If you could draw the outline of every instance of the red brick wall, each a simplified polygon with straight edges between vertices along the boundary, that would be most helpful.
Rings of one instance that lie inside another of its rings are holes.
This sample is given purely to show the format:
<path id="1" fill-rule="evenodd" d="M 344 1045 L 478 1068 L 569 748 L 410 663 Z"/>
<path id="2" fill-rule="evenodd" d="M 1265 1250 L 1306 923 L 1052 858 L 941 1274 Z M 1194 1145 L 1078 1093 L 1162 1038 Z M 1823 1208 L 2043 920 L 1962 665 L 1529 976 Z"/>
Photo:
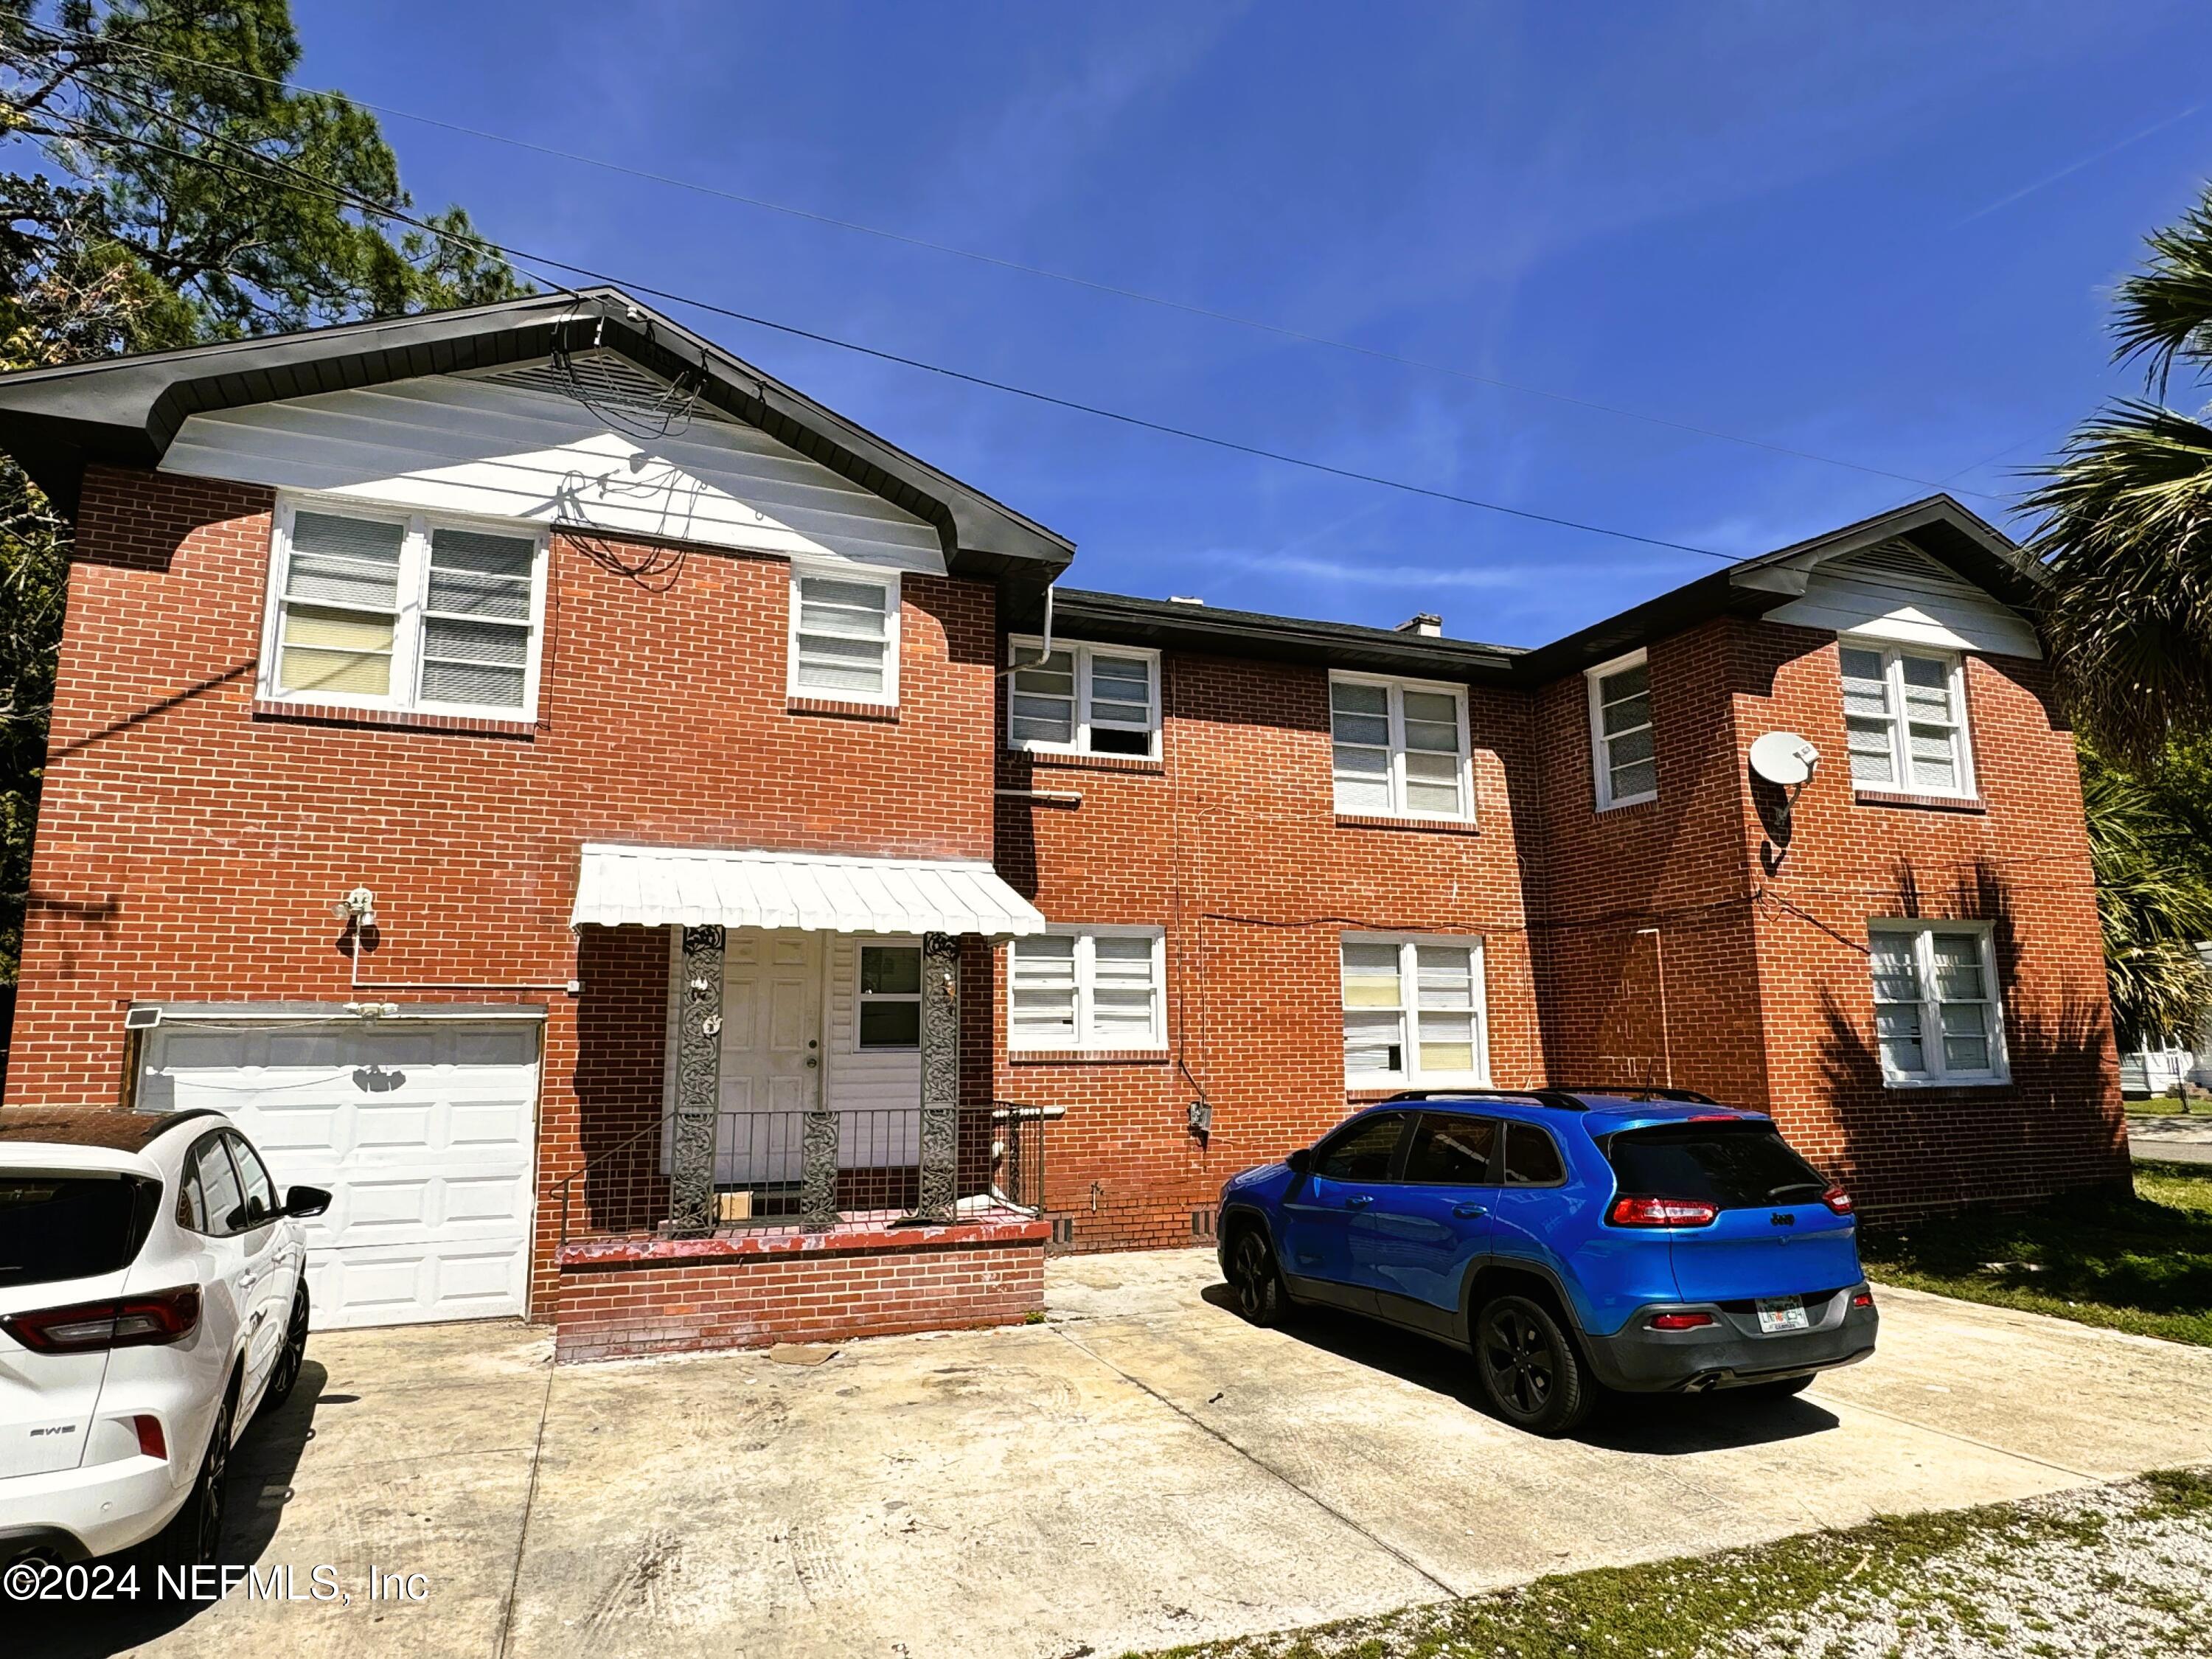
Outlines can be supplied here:
<path id="1" fill-rule="evenodd" d="M 865 1245 L 657 1260 L 642 1263 L 563 1263 L 560 1273 L 556 1357 L 570 1361 L 852 1338 L 1020 1322 L 1043 1310 L 1043 1226 L 942 1228 L 934 1242 L 886 1248 L 883 1235 Z"/>
<path id="2" fill-rule="evenodd" d="M 1520 878 L 1529 752 L 1526 704 L 1513 694 L 1476 690 L 1469 701 L 1479 820 L 1474 832 L 1340 824 L 1334 814 L 1327 674 L 1322 669 L 1170 653 L 1163 672 L 1163 760 L 1155 766 L 1007 754 L 1000 757 L 1001 786 L 1080 793 L 1079 806 L 1004 799 L 999 810 L 998 867 L 1057 923 L 1161 927 L 1166 933 L 1169 1054 L 1137 1059 L 999 1057 L 999 1096 L 1066 1111 L 1048 1130 L 1049 1206 L 1071 1222 L 1076 1248 L 1142 1248 L 1192 1243 L 1194 1211 L 1209 1211 L 1227 1175 L 1310 1141 L 1346 1114 L 1338 942 L 1343 931 L 1436 931 L 1485 937 L 1492 1076 L 1503 1085 L 1541 1081 L 1542 1065 Z M 1186 1128 L 1188 1103 L 1203 1093 L 1213 1107 L 1213 1133 L 1203 1144 Z M 1003 951 L 990 988 L 995 1018 L 1004 1022 Z"/>
<path id="3" fill-rule="evenodd" d="M 531 1281 L 532 1316 L 550 1318 L 557 1294 L 550 1265 L 565 1223 L 574 1232 L 647 1224 L 665 1218 L 666 1196 L 657 1127 L 663 1109 L 670 961 L 668 935 L 660 929 L 591 927 L 582 930 L 577 943 L 578 995 L 550 998 L 539 1108 L 538 1190 Z"/>
<path id="4" fill-rule="evenodd" d="M 1868 1212 L 1914 1212 L 1976 1200 L 2021 1200 L 2125 1177 L 2127 1158 L 2072 736 L 2053 715 L 2044 665 L 2012 659 L 1970 658 L 1966 678 L 1980 799 L 1969 810 L 1863 800 L 1850 785 L 1834 636 L 1763 622 L 1722 618 L 1656 644 L 1649 653 L 1661 781 L 1658 800 L 1599 814 L 1594 809 L 1586 690 L 1581 676 L 1546 689 L 1540 703 L 1543 852 L 1534 882 L 1548 1067 L 1555 1082 L 1663 1080 L 1776 1114 L 1793 1141 L 1853 1187 Z M 1866 942 L 1869 920 L 1907 915 L 1993 921 L 2012 1073 L 2007 1085 L 1925 1089 L 1886 1088 L 1875 1048 Z M 1798 732 L 1825 757 L 1796 806 L 1787 848 L 1776 847 L 1778 794 L 1749 779 L 1748 745 L 1771 729 Z"/>
<path id="5" fill-rule="evenodd" d="M 1848 773 L 1835 639 L 1808 629 L 1736 624 L 1736 742 L 1743 749 L 1764 730 L 1791 729 L 1811 739 L 1825 760 L 1797 802 L 1782 857 L 1747 781 L 1741 799 L 1760 901 L 1755 910 L 1770 1103 L 1795 1140 L 1851 1182 L 1870 1210 L 1916 1211 L 1979 1200 L 2021 1200 L 2126 1177 L 2129 1166 L 2073 736 L 2053 714 L 2049 671 L 2040 661 L 1970 657 L 1965 676 L 1979 811 L 1870 802 L 1856 794 Z M 1917 916 L 1993 922 L 2011 1071 L 2008 1085 L 1931 1089 L 1885 1088 L 1875 1042 L 1866 945 L 1869 920 Z"/>
<path id="6" fill-rule="evenodd" d="M 994 602 L 988 583 L 910 575 L 902 582 L 900 710 L 891 721 L 786 710 L 787 562 L 695 549 L 660 578 L 634 581 L 603 557 L 644 552 L 554 538 L 539 719 L 520 736 L 256 715 L 253 694 L 266 580 L 272 492 L 227 483 L 94 467 L 86 479 L 36 854 L 7 1098 L 10 1103 L 115 1103 L 122 1089 L 121 1008 L 131 999 L 347 998 L 349 967 L 329 903 L 359 882 L 377 890 L 381 938 L 362 961 L 363 979 L 501 986 L 585 981 L 574 1003 L 556 990 L 393 993 L 397 1000 L 528 1000 L 549 1002 L 541 1193 L 574 1165 L 580 1115 L 628 1125 L 658 1106 L 664 938 L 568 931 L 580 843 L 606 840 L 980 859 L 990 850 Z"/>
<path id="7" fill-rule="evenodd" d="M 1587 684 L 1581 673 L 1544 688 L 1536 698 L 1541 833 L 1532 869 L 1548 1074 L 1554 1083 L 1586 1085 L 1668 1083 L 1742 1103 L 1765 1098 L 1765 1081 L 1758 980 L 1748 906 L 1750 873 L 1737 793 L 1737 756 L 1731 703 L 1733 624 L 1717 622 L 1655 644 L 1648 653 L 1659 787 L 1656 800 L 1596 811 Z"/>

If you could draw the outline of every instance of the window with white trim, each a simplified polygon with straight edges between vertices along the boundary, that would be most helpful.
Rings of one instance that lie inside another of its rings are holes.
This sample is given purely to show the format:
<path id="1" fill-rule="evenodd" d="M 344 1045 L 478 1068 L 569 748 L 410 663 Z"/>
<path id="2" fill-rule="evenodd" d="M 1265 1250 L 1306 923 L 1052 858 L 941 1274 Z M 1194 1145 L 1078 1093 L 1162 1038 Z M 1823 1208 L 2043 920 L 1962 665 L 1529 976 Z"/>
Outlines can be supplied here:
<path id="1" fill-rule="evenodd" d="M 1839 644 L 1839 662 L 1852 781 L 1858 787 L 1939 795 L 1968 796 L 1973 793 L 1972 759 L 1966 721 L 1962 659 L 1955 654 L 1912 651 L 1844 639 Z"/>
<path id="2" fill-rule="evenodd" d="M 1596 808 L 1600 811 L 1649 801 L 1657 797 L 1655 737 L 1650 702 L 1647 653 L 1639 651 L 1587 671 Z"/>
<path id="3" fill-rule="evenodd" d="M 793 696 L 892 706 L 897 702 L 900 590 L 896 575 L 793 566 L 791 587 L 788 690 Z"/>
<path id="4" fill-rule="evenodd" d="M 1074 1050 L 1138 1050 L 1165 1047 L 1164 936 L 1158 928 L 1056 929 L 1012 940 L 1009 948 L 1009 1047 L 1015 1049 Z"/>
<path id="5" fill-rule="evenodd" d="M 1457 686 L 1337 673 L 1330 680 L 1334 810 L 1340 814 L 1473 820 L 1474 806 L 1465 695 Z"/>
<path id="6" fill-rule="evenodd" d="M 921 1029 L 921 951 L 917 944 L 862 944 L 858 949 L 856 1047 L 863 1051 L 919 1050 Z"/>
<path id="7" fill-rule="evenodd" d="M 1056 642 L 1053 653 L 1039 659 L 1040 639 L 1011 641 L 1006 744 L 1012 749 L 1061 753 L 1158 758 L 1159 755 L 1159 655 L 1143 648 Z"/>
<path id="8" fill-rule="evenodd" d="M 472 526 L 430 516 L 335 503 L 280 501 L 276 523 L 260 694 L 268 700 L 521 719 L 534 718 L 542 634 L 546 538 L 535 528 Z"/>
<path id="9" fill-rule="evenodd" d="M 1486 1085 L 1488 1081 L 1483 945 L 1480 939 L 1346 934 L 1340 939 L 1346 1083 L 1352 1089 L 1416 1084 Z"/>
<path id="10" fill-rule="evenodd" d="M 1884 1078 L 1892 1085 L 2002 1083 L 2008 1079 L 1992 932 L 1985 922 L 1875 921 L 1869 924 L 1870 962 L 1876 1032 Z"/>

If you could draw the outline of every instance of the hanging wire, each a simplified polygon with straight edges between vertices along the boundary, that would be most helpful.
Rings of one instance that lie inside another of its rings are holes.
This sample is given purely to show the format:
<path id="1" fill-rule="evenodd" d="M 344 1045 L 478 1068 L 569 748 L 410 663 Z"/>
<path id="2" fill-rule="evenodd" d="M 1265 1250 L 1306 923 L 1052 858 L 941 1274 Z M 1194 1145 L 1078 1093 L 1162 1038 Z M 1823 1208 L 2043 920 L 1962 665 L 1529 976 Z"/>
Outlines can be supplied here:
<path id="1" fill-rule="evenodd" d="M 679 436 L 690 428 L 705 380 L 704 367 L 684 369 L 673 381 L 665 381 L 603 350 L 605 319 L 596 319 L 591 346 L 580 352 L 569 349 L 565 325 L 556 328 L 550 364 L 568 395 L 610 428 L 649 442 Z"/>

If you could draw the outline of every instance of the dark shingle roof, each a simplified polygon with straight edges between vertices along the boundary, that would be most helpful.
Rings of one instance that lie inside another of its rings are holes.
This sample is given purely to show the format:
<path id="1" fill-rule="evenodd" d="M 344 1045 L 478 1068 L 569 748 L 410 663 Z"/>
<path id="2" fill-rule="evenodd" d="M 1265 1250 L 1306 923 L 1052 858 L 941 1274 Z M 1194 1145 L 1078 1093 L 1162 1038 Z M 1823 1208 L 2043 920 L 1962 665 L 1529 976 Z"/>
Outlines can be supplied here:
<path id="1" fill-rule="evenodd" d="M 1812 570 L 1826 562 L 1900 538 L 1908 539 L 1957 574 L 2020 610 L 2032 610 L 2044 577 L 2040 568 L 2004 535 L 1947 495 L 1937 495 L 1771 552 L 1737 562 L 1541 647 L 1528 649 L 1374 628 L 1064 588 L 1057 590 L 1056 629 L 1067 635 L 1231 656 L 1250 656 L 1475 682 L 1539 684 L 1574 673 L 1717 616 L 1763 614 L 1805 594 Z"/>

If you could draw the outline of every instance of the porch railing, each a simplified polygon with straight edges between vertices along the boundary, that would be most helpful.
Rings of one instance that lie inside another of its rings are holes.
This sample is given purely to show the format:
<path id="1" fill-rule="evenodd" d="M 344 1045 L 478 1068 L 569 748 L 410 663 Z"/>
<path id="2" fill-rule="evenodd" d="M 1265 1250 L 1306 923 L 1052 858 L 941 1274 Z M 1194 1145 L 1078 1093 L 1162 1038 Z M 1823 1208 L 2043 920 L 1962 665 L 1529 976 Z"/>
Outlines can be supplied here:
<path id="1" fill-rule="evenodd" d="M 922 1110 L 908 1108 L 813 1112 L 800 1110 L 720 1113 L 715 1119 L 713 1153 L 714 1212 L 707 1219 L 678 1214 L 673 1179 L 674 1118 L 666 1115 L 611 1145 L 587 1152 L 584 1164 L 556 1187 L 561 1241 L 626 1237 L 684 1236 L 755 1228 L 822 1227 L 834 1220 L 893 1222 L 914 1216 L 921 1201 Z M 956 1216 L 1010 1211 L 1038 1213 L 1043 1206 L 1046 1111 L 1016 1102 L 960 1109 L 952 1174 Z M 818 1152 L 809 1158 L 810 1133 Z"/>

